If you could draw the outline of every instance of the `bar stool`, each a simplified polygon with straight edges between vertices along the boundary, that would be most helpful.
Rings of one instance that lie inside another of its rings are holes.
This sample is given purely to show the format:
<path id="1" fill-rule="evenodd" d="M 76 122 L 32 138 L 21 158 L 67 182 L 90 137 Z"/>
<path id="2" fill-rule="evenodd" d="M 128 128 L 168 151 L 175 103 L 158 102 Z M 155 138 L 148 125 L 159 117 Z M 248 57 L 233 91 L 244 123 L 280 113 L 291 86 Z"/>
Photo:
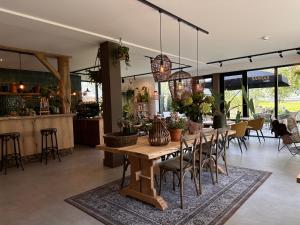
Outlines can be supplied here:
<path id="1" fill-rule="evenodd" d="M 42 129 L 41 132 L 42 139 L 41 148 L 41 163 L 43 159 L 44 154 L 46 159 L 46 164 L 47 166 L 48 157 L 48 153 L 51 153 L 54 160 L 55 158 L 55 151 L 58 157 L 60 163 L 61 159 L 60 158 L 59 151 L 57 141 L 57 129 L 55 128 L 48 128 L 46 129 Z M 51 140 L 51 146 L 48 146 L 48 136 L 50 136 Z M 54 142 L 55 140 L 55 144 Z M 44 144 L 45 142 L 45 146 Z"/>
<path id="2" fill-rule="evenodd" d="M 19 140 L 20 134 L 19 132 L 11 132 L 9 133 L 4 133 L 0 134 L 1 146 L 1 169 L 0 171 L 2 171 L 4 166 L 4 174 L 7 174 L 7 169 L 10 155 L 11 156 L 13 156 L 15 160 L 17 168 L 18 168 L 20 164 L 21 167 L 23 171 L 24 170 L 21 153 Z M 11 139 L 13 142 L 13 147 L 14 151 L 12 154 L 8 154 L 8 144 Z"/>

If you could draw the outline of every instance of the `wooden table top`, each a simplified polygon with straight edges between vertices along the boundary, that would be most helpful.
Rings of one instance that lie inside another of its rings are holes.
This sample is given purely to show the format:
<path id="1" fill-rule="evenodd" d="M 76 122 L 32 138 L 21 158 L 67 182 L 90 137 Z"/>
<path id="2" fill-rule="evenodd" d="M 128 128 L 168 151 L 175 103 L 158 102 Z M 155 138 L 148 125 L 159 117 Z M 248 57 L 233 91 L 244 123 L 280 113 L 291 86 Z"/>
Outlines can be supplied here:
<path id="1" fill-rule="evenodd" d="M 99 150 L 108 151 L 108 152 L 124 154 L 132 155 L 140 158 L 149 159 L 155 159 L 165 155 L 173 153 L 177 151 L 180 147 L 180 142 L 169 142 L 167 145 L 163 146 L 151 146 L 148 141 L 148 136 L 142 136 L 144 137 L 139 137 L 136 145 L 129 146 L 125 147 L 109 147 L 105 145 L 98 145 L 96 148 Z M 211 138 L 213 133 L 213 129 L 207 128 L 205 132 L 207 136 L 207 141 L 210 141 L 209 137 L 210 138 Z M 235 130 L 229 130 L 229 136 L 235 134 Z"/>

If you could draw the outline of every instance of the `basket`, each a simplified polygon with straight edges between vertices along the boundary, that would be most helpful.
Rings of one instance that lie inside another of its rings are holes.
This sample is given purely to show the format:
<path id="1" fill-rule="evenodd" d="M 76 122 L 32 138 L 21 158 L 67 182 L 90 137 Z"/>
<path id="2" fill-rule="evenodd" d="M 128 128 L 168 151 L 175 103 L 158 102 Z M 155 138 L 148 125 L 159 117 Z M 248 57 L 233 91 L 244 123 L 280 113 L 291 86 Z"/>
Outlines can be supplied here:
<path id="1" fill-rule="evenodd" d="M 114 132 L 116 133 L 109 133 L 104 135 L 104 143 L 109 147 L 124 147 L 134 145 L 137 143 L 138 135 L 138 134 L 131 135 L 127 136 L 121 136 L 123 135 L 119 132 Z"/>
<path id="2" fill-rule="evenodd" d="M 153 125 L 151 130 L 149 132 L 149 136 L 148 140 L 150 145 L 153 146 L 160 146 L 167 145 L 170 141 L 170 134 L 166 126 L 165 121 L 160 118 L 156 117 L 154 117 L 153 121 Z"/>

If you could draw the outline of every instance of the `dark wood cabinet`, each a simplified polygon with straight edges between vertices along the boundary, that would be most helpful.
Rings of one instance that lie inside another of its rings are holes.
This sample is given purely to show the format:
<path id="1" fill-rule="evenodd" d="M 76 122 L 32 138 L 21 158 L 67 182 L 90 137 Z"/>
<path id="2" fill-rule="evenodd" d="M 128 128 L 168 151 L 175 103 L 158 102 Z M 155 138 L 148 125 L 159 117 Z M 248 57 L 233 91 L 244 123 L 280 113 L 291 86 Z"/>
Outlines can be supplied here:
<path id="1" fill-rule="evenodd" d="M 77 144 L 87 145 L 91 146 L 95 146 L 101 144 L 103 144 L 103 122 L 102 118 L 92 119 L 80 119 L 74 118 L 73 121 L 74 139 L 74 143 Z"/>

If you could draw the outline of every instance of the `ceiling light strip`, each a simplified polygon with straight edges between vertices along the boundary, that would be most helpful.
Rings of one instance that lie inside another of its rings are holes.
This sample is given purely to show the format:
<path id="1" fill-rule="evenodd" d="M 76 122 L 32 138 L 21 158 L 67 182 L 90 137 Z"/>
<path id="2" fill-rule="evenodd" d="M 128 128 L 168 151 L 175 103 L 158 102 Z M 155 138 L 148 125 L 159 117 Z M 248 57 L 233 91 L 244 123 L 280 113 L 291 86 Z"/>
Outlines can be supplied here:
<path id="1" fill-rule="evenodd" d="M 20 17 L 39 22 L 58 27 L 62 28 L 81 33 L 96 37 L 102 38 L 113 42 L 119 43 L 119 38 L 115 38 L 104 35 L 94 32 L 72 26 L 67 25 L 49 20 L 34 16 L 33 16 L 15 11 L 3 8 L 0 7 L 0 12 Z M 126 41 L 122 41 L 122 43 L 129 46 L 135 47 L 153 52 L 160 53 L 160 51 L 158 50 L 147 47 L 133 43 Z M 178 55 L 166 52 L 162 53 L 172 57 L 178 57 Z M 196 62 L 196 60 L 191 59 L 184 57 L 180 57 L 183 59 L 192 62 Z M 204 62 L 198 62 L 202 64 L 207 64 Z"/>

